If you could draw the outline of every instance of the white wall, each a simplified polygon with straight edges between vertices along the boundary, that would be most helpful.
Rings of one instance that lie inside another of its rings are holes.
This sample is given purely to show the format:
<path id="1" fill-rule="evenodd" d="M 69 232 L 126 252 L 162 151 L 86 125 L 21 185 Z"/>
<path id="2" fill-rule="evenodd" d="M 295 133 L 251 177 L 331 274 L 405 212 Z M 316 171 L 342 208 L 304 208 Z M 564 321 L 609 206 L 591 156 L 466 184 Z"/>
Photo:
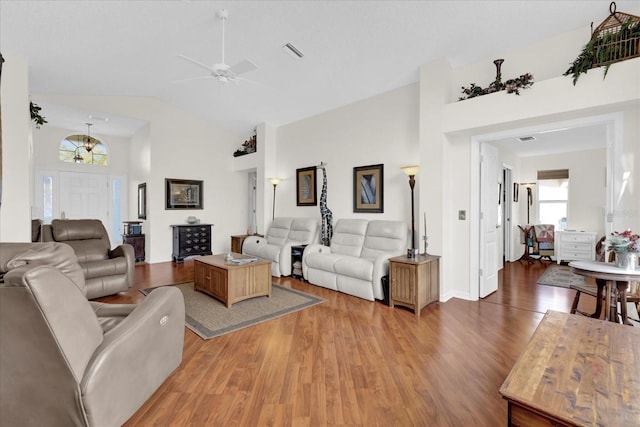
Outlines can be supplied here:
<path id="1" fill-rule="evenodd" d="M 277 128 L 277 165 L 273 173 L 284 180 L 277 188 L 276 216 L 320 217 L 319 206 L 303 207 L 296 206 L 296 169 L 326 163 L 328 183 L 327 205 L 332 211 L 334 220 L 341 218 L 354 218 L 404 220 L 410 228 L 410 190 L 407 176 L 400 170 L 401 166 L 419 163 L 418 142 L 418 84 L 413 84 L 386 93 Z M 353 167 L 384 163 L 384 213 L 353 213 Z M 318 202 L 322 185 L 322 171 L 318 170 L 317 180 Z M 417 182 L 415 195 L 417 204 L 419 186 L 422 185 L 422 171 L 416 176 Z M 266 198 L 266 206 L 271 206 L 272 196 Z M 416 209 L 416 217 L 422 218 L 421 212 Z"/>
<path id="2" fill-rule="evenodd" d="M 516 77 L 528 72 L 532 74 L 535 81 L 539 82 L 562 75 L 569 67 L 570 63 L 577 57 L 582 48 L 589 40 L 591 36 L 590 26 L 586 25 L 572 31 L 559 34 L 513 50 L 498 52 L 490 58 L 486 57 L 474 63 L 453 69 L 451 74 L 450 95 L 449 102 L 455 102 L 461 94 L 461 86 L 469 87 L 472 82 L 486 88 L 496 78 L 496 68 L 492 61 L 499 58 L 506 59 L 501 67 L 502 81 Z M 571 77 L 564 78 L 571 83 Z"/>
<path id="3" fill-rule="evenodd" d="M 132 136 L 128 147 L 129 151 L 128 165 L 129 177 L 128 189 L 129 199 L 129 213 L 128 218 L 133 221 L 142 221 L 143 229 L 145 236 L 145 261 L 149 261 L 150 257 L 153 252 L 153 235 L 149 232 L 153 214 L 149 209 L 147 203 L 146 215 L 146 219 L 139 219 L 137 214 L 138 212 L 138 185 L 146 182 L 150 179 L 151 169 L 151 151 L 150 126 L 148 122 Z M 149 198 L 149 191 L 147 187 L 147 201 Z"/>
<path id="4" fill-rule="evenodd" d="M 131 141 L 140 144 L 140 148 L 132 148 L 130 153 L 140 156 L 141 165 L 132 172 L 137 176 L 132 179 L 129 188 L 137 190 L 138 181 L 146 177 L 148 219 L 144 226 L 147 237 L 147 261 L 153 263 L 171 260 L 172 244 L 171 224 L 184 224 L 187 216 L 196 216 L 201 222 L 214 224 L 212 248 L 213 252 L 227 252 L 230 247 L 230 235 L 246 231 L 247 203 L 247 189 L 244 174 L 232 170 L 232 153 L 242 144 L 242 138 L 183 111 L 151 98 L 115 96 L 64 96 L 39 94 L 38 99 L 58 104 L 96 110 L 109 114 L 131 117 L 148 123 L 148 130 L 142 129 Z M 166 210 L 164 190 L 165 178 L 204 180 L 204 210 Z M 137 204 L 130 205 L 130 216 L 135 218 Z M 149 173 L 144 169 L 147 162 L 150 166 Z M 148 146 L 148 158 L 146 152 Z"/>
<path id="5" fill-rule="evenodd" d="M 277 128 L 267 129 L 269 153 L 255 166 L 264 182 L 257 204 L 264 207 L 263 218 L 267 217 L 271 204 L 270 187 L 263 180 L 270 175 L 286 179 L 277 189 L 277 215 L 320 217 L 319 207 L 296 207 L 295 202 L 295 169 L 326 162 L 329 180 L 328 205 L 336 218 L 354 217 L 410 220 L 410 194 L 406 178 L 399 168 L 406 164 L 417 163 L 421 165 L 416 192 L 418 224 L 422 230 L 422 213 L 428 214 L 429 253 L 441 254 L 441 299 L 452 297 L 472 298 L 477 285 L 470 274 L 475 253 L 473 222 L 477 209 L 473 198 L 478 178 L 471 173 L 473 158 L 471 136 L 613 111 L 624 111 L 624 159 L 631 175 L 619 210 L 613 213 L 637 228 L 640 214 L 638 164 L 640 157 L 638 102 L 640 98 L 640 58 L 615 64 L 604 81 L 601 70 L 592 70 L 573 87 L 570 77 L 560 76 L 590 36 L 586 27 L 454 69 L 443 59 L 423 65 L 418 83 Z M 149 262 L 169 261 L 171 250 L 171 223 L 181 223 L 191 214 L 214 224 L 214 253 L 229 249 L 229 235 L 246 231 L 246 171 L 235 163 L 232 154 L 246 137 L 235 135 L 155 100 L 132 97 L 83 97 L 39 96 L 51 101 L 140 119 L 150 123 L 144 135 L 137 135 L 149 149 L 148 158 L 143 148 L 131 150 L 151 167 L 131 172 L 133 189 L 139 179 L 147 182 L 149 219 L 145 230 L 151 243 L 147 248 Z M 385 163 L 385 214 L 355 214 L 352 210 L 352 167 L 377 163 Z M 461 87 L 473 82 L 486 86 L 495 76 L 494 57 L 504 57 L 503 79 L 531 71 L 536 79 L 535 85 L 520 96 L 498 93 L 456 103 Z M 164 206 L 164 181 L 166 177 L 205 180 L 205 207 L 204 211 L 165 211 Z M 28 110 L 26 65 L 19 71 L 18 86 L 22 92 L 11 101 L 17 111 Z M 22 222 L 13 214 L 7 221 L 3 202 L 1 231 L 22 229 Z M 28 145 L 29 131 L 25 126 L 4 150 L 9 150 Z M 14 168 L 20 173 L 28 164 L 28 159 L 19 159 Z M 457 210 L 467 210 L 467 221 L 458 221 Z M 31 187 L 20 185 L 21 197 Z M 7 120 L 3 101 L 3 129 Z M 24 220 L 24 234 L 28 237 L 28 223 Z M 7 85 L 3 74 L 3 100 Z M 523 181 L 515 172 L 514 181 Z M 28 200 L 25 218 L 29 217 Z"/>
<path id="6" fill-rule="evenodd" d="M 583 151 L 521 158 L 521 176 L 522 182 L 537 182 L 537 170 L 569 169 L 569 195 L 567 219 L 567 229 L 590 231 L 596 231 L 598 236 L 605 234 L 605 183 L 606 149 Z M 534 203 L 530 210 L 530 223 L 538 223 L 538 189 L 534 186 Z M 519 224 L 526 224 L 526 203 L 518 203 L 519 211 Z"/>
<path id="7" fill-rule="evenodd" d="M 25 58 L 14 56 L 7 56 L 3 65 L 0 98 L 1 102 L 2 126 L 2 196 L 0 208 L 0 241 L 10 241 L 27 242 L 31 240 L 31 213 L 30 209 L 33 171 L 32 166 L 32 140 L 29 104 L 28 63 Z"/>
<path id="8" fill-rule="evenodd" d="M 33 154 L 34 169 L 62 170 L 80 172 L 88 172 L 115 175 L 128 175 L 129 163 L 128 157 L 130 141 L 125 138 L 96 134 L 91 135 L 102 142 L 107 149 L 109 157 L 107 166 L 71 163 L 60 160 L 58 150 L 62 140 L 71 135 L 80 134 L 84 134 L 86 131 L 81 131 L 57 128 L 47 124 L 38 129 L 34 129 L 33 134 L 33 143 L 34 147 Z"/>
<path id="9" fill-rule="evenodd" d="M 421 84 L 430 89 L 421 91 L 420 108 L 430 114 L 421 114 L 421 162 L 424 168 L 428 161 L 442 158 L 445 166 L 439 174 L 430 176 L 430 187 L 442 189 L 443 199 L 424 200 L 425 207 L 420 209 L 429 210 L 428 203 L 436 201 L 440 210 L 433 215 L 442 219 L 443 237 L 430 240 L 430 252 L 442 255 L 441 266 L 441 300 L 453 297 L 477 299 L 478 246 L 477 225 L 479 207 L 477 198 L 478 178 L 473 171 L 478 158 L 478 145 L 472 144 L 472 138 L 535 125 L 621 111 L 636 110 L 640 95 L 640 57 L 612 65 L 606 80 L 602 78 L 602 70 L 596 69 L 581 77 L 574 87 L 570 77 L 560 76 L 578 54 L 582 44 L 588 41 L 588 32 L 581 44 L 576 42 L 575 31 L 500 55 L 508 65 L 512 57 L 518 58 L 518 71 L 503 71 L 503 79 L 530 71 L 549 78 L 536 81 L 532 88 L 524 91 L 518 96 L 501 92 L 459 102 L 455 101 L 461 86 L 474 82 L 486 86 L 495 76 L 494 71 L 489 79 L 473 76 L 479 65 L 473 64 L 452 70 L 442 61 L 434 61 L 421 67 Z M 458 221 L 456 211 L 466 204 L 469 209 L 470 224 L 468 229 Z M 637 125 L 631 125 L 629 120 L 624 120 L 624 136 L 637 135 Z M 448 162 L 455 159 L 470 159 L 466 166 L 455 168 Z M 448 87 L 449 103 L 443 100 L 441 86 Z M 549 51 L 555 59 L 548 63 L 541 53 Z M 637 195 L 624 206 L 637 206 Z M 452 207 L 449 198 L 460 199 L 457 207 Z M 492 68 L 493 57 L 481 62 Z M 467 241 L 469 251 L 460 248 Z M 638 143 L 631 150 L 637 155 Z M 564 56 L 564 66 L 558 60 Z"/>
<path id="10" fill-rule="evenodd" d="M 608 232 L 613 231 L 619 231 L 630 228 L 636 233 L 640 233 L 640 106 L 635 105 L 635 108 L 630 108 L 625 111 L 623 116 L 624 124 L 623 134 L 624 142 L 624 146 L 620 158 L 619 176 L 613 179 L 616 181 L 614 186 L 620 186 L 621 197 L 614 200 L 614 220 L 621 226 L 616 230 L 608 230 Z"/>

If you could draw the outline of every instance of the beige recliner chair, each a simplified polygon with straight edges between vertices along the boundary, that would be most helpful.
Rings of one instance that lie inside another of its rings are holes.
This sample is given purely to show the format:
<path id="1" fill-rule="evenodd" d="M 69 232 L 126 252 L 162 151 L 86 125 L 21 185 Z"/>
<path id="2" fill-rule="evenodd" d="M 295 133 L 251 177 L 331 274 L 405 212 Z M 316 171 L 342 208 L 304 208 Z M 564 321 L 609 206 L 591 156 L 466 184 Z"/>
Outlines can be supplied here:
<path id="1" fill-rule="evenodd" d="M 83 276 L 70 247 L 57 243 L 16 244 L 0 243 L 0 268 L 5 272 L 0 288 L 0 418 L 1 426 L 120 426 L 136 412 L 181 362 L 184 332 L 184 301 L 179 289 L 168 287 L 157 289 L 137 305 L 107 304 L 87 301 L 83 291 Z"/>
<path id="2" fill-rule="evenodd" d="M 114 294 L 126 290 L 133 285 L 133 279 L 135 264 L 135 255 L 133 247 L 127 244 L 120 245 L 112 250 L 108 235 L 101 221 L 94 219 L 54 219 L 51 224 L 42 226 L 42 242 L 59 242 L 67 244 L 72 247 L 84 272 L 87 298 L 92 299 Z"/>

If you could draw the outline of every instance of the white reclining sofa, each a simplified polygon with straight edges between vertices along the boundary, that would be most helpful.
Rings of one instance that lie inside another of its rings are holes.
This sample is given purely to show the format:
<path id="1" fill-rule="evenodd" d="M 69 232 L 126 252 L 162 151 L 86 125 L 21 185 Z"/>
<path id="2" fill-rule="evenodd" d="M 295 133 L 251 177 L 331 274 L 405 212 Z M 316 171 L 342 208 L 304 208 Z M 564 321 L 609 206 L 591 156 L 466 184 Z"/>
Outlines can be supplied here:
<path id="1" fill-rule="evenodd" d="M 273 220 L 269 229 L 264 237 L 250 236 L 243 241 L 242 252 L 244 254 L 271 260 L 272 276 L 278 277 L 291 275 L 291 246 L 315 243 L 319 242 L 319 220 L 311 218 L 296 218 L 278 217 Z"/>
<path id="2" fill-rule="evenodd" d="M 388 274 L 388 259 L 406 253 L 407 248 L 408 228 L 404 222 L 398 221 L 351 219 L 341 219 L 336 222 L 330 246 L 315 244 L 306 247 L 303 256 L 303 277 L 312 284 L 336 290 L 368 300 L 384 299 L 381 278 Z"/>

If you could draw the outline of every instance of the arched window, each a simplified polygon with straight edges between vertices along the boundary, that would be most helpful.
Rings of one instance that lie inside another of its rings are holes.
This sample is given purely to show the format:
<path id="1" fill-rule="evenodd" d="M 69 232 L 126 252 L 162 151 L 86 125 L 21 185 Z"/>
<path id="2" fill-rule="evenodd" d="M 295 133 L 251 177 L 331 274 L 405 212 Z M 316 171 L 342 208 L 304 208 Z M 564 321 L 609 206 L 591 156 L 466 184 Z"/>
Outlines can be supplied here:
<path id="1" fill-rule="evenodd" d="M 108 166 L 108 155 L 106 147 L 96 138 L 86 135 L 77 134 L 69 136 L 62 141 L 59 147 L 59 159 L 66 162 L 70 162 Z"/>

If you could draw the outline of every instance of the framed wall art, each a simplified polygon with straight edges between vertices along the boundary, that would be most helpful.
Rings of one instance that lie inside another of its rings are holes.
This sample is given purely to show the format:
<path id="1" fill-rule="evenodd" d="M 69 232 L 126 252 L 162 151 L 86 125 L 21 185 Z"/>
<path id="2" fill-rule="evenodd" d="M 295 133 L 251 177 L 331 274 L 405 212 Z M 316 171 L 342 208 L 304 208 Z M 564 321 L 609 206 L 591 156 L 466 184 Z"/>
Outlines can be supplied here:
<path id="1" fill-rule="evenodd" d="M 317 206 L 316 170 L 316 166 L 311 167 L 301 168 L 296 170 L 296 202 L 297 206 Z"/>
<path id="2" fill-rule="evenodd" d="M 353 211 L 363 213 L 384 213 L 383 173 L 384 165 L 381 164 L 366 166 L 354 167 L 353 174 Z"/>
<path id="3" fill-rule="evenodd" d="M 138 219 L 146 219 L 146 203 L 147 199 L 146 192 L 146 183 L 142 183 L 138 185 Z"/>
<path id="4" fill-rule="evenodd" d="M 165 178 L 165 194 L 166 204 L 165 209 L 203 209 L 203 181 L 175 179 Z"/>

